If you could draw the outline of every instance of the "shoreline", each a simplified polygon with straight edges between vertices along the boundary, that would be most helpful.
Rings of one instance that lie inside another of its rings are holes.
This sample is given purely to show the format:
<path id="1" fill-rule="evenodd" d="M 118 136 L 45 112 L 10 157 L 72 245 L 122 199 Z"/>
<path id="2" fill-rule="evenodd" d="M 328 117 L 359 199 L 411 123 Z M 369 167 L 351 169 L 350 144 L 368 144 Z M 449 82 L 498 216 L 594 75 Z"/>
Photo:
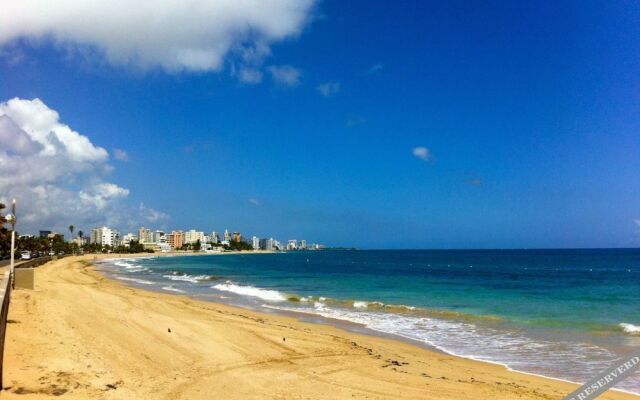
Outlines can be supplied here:
<path id="1" fill-rule="evenodd" d="M 316 393 L 332 393 L 332 398 L 465 398 L 471 395 L 477 398 L 562 398 L 577 386 L 561 380 L 510 370 L 502 365 L 440 353 L 394 337 L 357 333 L 329 324 L 305 321 L 300 318 L 256 311 L 211 301 L 197 300 L 190 297 L 132 287 L 104 276 L 91 263 L 93 255 L 60 259 L 36 269 L 36 291 L 15 290 L 9 317 L 15 323 L 8 324 L 5 370 L 6 383 L 13 387 L 1 395 L 8 397 L 29 393 L 35 398 L 46 397 L 43 380 L 52 371 L 75 377 L 63 389 L 59 383 L 51 390 L 64 390 L 68 397 L 87 398 L 99 393 L 107 398 L 208 398 L 213 392 L 231 398 L 319 398 Z M 98 382 L 82 373 L 84 369 L 94 370 L 96 364 L 108 364 L 107 372 L 118 384 Z M 166 376 L 148 375 L 148 370 L 163 369 L 153 358 L 162 358 L 174 365 L 165 372 Z M 612 399 L 640 399 L 637 395 L 616 391 L 601 397 Z M 84 359 L 91 359 L 73 363 L 57 369 L 59 358 Z M 274 380 L 288 382 L 291 389 L 267 388 Z M 241 369 L 252 378 L 230 372 L 238 362 L 247 365 Z M 140 347 L 147 348 L 151 344 L 141 338 L 161 342 L 141 354 Z M 237 387 L 239 382 L 251 386 L 262 381 L 267 387 Z M 175 335 L 166 332 L 167 319 L 173 324 Z M 129 255 L 102 255 L 98 258 L 129 258 Z M 112 352 L 119 347 L 125 347 L 133 354 Z M 211 375 L 220 379 L 221 387 L 211 381 Z M 171 341 L 179 333 L 185 341 Z M 100 328 L 110 333 L 102 338 Z M 163 333 L 157 328 L 162 320 Z M 174 371 L 180 376 L 169 379 Z M 318 353 L 329 353 L 319 359 Z"/>
<path id="2" fill-rule="evenodd" d="M 458 354 L 454 351 L 404 335 L 397 333 L 392 333 L 377 329 L 358 322 L 321 315 L 313 312 L 300 310 L 284 309 L 275 306 L 263 305 L 265 309 L 258 307 L 215 299 L 193 293 L 181 291 L 174 292 L 163 287 L 148 286 L 123 278 L 124 285 L 140 289 L 162 293 L 172 292 L 173 295 L 180 295 L 199 301 L 205 301 L 248 310 L 259 313 L 263 313 L 271 315 L 279 315 L 294 318 L 301 322 L 331 326 L 354 333 L 399 341 L 431 351 L 463 359 L 497 365 L 513 372 L 578 385 L 582 383 L 572 380 L 514 368 L 504 362 L 488 360 L 480 357 L 467 356 Z M 618 388 L 609 389 L 611 390 L 640 397 L 640 393 Z M 277 252 L 236 252 L 228 254 L 264 254 Z M 212 255 L 210 254 L 191 254 L 195 255 Z M 106 278 L 115 279 L 106 274 Z M 120 280 L 121 278 L 114 278 Z"/>

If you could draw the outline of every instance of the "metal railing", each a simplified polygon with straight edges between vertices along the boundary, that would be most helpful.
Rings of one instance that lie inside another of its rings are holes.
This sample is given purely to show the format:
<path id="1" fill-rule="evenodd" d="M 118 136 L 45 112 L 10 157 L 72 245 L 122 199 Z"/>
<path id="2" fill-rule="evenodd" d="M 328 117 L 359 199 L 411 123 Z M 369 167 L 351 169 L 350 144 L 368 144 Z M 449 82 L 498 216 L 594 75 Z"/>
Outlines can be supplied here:
<path id="1" fill-rule="evenodd" d="M 2 302 L 0 313 L 0 389 L 4 388 L 3 381 L 4 351 L 7 323 L 12 285 L 10 284 L 11 280 L 10 272 L 6 271 L 0 278 L 0 298 Z"/>

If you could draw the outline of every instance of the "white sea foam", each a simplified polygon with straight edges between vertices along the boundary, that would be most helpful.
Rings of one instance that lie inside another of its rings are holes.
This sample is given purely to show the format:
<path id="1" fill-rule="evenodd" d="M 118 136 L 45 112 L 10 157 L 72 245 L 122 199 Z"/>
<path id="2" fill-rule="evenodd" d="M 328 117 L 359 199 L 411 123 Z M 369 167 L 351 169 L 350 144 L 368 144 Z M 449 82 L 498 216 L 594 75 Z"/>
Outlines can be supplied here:
<path id="1" fill-rule="evenodd" d="M 359 324 L 376 331 L 395 335 L 422 342 L 450 354 L 504 365 L 515 370 L 576 381 L 586 381 L 602 370 L 607 368 L 618 356 L 605 348 L 591 344 L 569 341 L 562 341 L 530 337 L 526 333 L 470 323 L 462 321 L 367 310 L 364 305 L 355 309 L 328 306 L 322 302 L 315 302 L 313 307 L 282 305 L 264 305 L 264 307 L 319 315 L 327 318 L 347 321 Z M 622 383 L 618 387 L 636 392 L 640 391 L 640 382 L 636 380 Z M 634 331 L 639 328 L 631 324 L 626 328 Z"/>
<path id="2" fill-rule="evenodd" d="M 163 289 L 163 290 L 175 292 L 180 293 L 185 293 L 185 291 L 179 289 L 172 286 L 165 286 L 161 288 Z"/>
<path id="3" fill-rule="evenodd" d="M 128 261 L 134 261 L 132 260 L 126 259 L 122 259 L 114 263 L 115 266 L 122 267 L 125 272 L 133 273 L 136 272 L 148 271 L 149 269 L 141 265 L 130 262 Z"/>
<path id="4" fill-rule="evenodd" d="M 245 286 L 237 285 L 229 281 L 222 284 L 217 284 L 211 287 L 214 289 L 227 292 L 230 292 L 241 295 L 260 298 L 267 301 L 273 301 L 277 302 L 282 301 L 286 301 L 286 297 L 281 293 L 275 290 L 270 290 L 258 288 L 251 286 Z"/>
<path id="5" fill-rule="evenodd" d="M 366 308 L 368 306 L 368 302 L 362 301 L 354 301 L 353 306 L 353 307 L 358 308 Z"/>
<path id="6" fill-rule="evenodd" d="M 129 281 L 141 284 L 149 285 L 153 285 L 155 283 L 147 280 L 133 278 L 121 277 L 117 277 L 115 278 L 121 280 L 125 281 Z"/>
<path id="7" fill-rule="evenodd" d="M 210 277 L 207 275 L 163 275 L 163 277 L 174 281 L 182 281 L 194 283 L 197 283 L 204 280 L 206 280 Z"/>
<path id="8" fill-rule="evenodd" d="M 625 333 L 627 333 L 633 335 L 640 335 L 640 326 L 627 323 L 620 323 L 619 325 Z"/>

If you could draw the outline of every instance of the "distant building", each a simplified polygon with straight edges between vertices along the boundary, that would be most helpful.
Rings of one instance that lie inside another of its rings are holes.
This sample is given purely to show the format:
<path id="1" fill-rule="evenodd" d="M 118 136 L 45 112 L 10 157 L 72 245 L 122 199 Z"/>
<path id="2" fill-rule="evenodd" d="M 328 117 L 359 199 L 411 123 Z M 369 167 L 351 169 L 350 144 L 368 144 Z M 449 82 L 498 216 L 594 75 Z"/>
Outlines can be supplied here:
<path id="1" fill-rule="evenodd" d="M 162 244 L 160 243 L 166 243 L 165 232 L 160 230 L 155 230 L 153 239 L 154 243 Z"/>
<path id="2" fill-rule="evenodd" d="M 289 240 L 287 246 L 287 250 L 296 250 L 297 248 L 297 240 L 293 239 L 291 240 Z"/>
<path id="3" fill-rule="evenodd" d="M 54 239 L 58 238 L 62 240 L 64 240 L 64 234 L 56 232 L 50 232 L 47 236 L 48 239 Z"/>
<path id="4" fill-rule="evenodd" d="M 39 237 L 42 238 L 47 238 L 49 234 L 53 233 L 49 230 L 40 230 L 39 233 Z"/>
<path id="5" fill-rule="evenodd" d="M 137 241 L 137 239 L 138 239 L 136 235 L 132 233 L 127 233 L 122 239 L 122 245 L 126 247 L 129 247 L 131 242 L 133 241 Z"/>
<path id="6" fill-rule="evenodd" d="M 153 232 L 152 230 L 147 228 L 141 227 L 139 230 L 139 239 L 140 243 L 154 243 Z"/>
<path id="7" fill-rule="evenodd" d="M 275 250 L 275 245 L 276 241 L 272 238 L 268 238 L 270 239 L 260 239 L 259 244 L 259 248 L 262 250 L 272 251 Z"/>
<path id="8" fill-rule="evenodd" d="M 224 237 L 224 241 L 229 242 L 231 241 L 231 236 L 228 230 L 226 229 L 225 228 Z"/>
<path id="9" fill-rule="evenodd" d="M 173 249 L 177 249 L 181 248 L 184 244 L 184 237 L 185 235 L 183 231 L 174 231 L 170 234 L 165 235 L 166 239 L 166 243 Z"/>
<path id="10" fill-rule="evenodd" d="M 184 237 L 185 244 L 186 243 L 191 244 L 196 243 L 199 239 L 200 243 L 204 243 L 204 233 L 192 229 L 190 230 L 185 232 Z"/>
<path id="11" fill-rule="evenodd" d="M 98 245 L 115 247 L 120 244 L 120 239 L 119 232 L 115 230 L 105 226 L 105 227 L 96 228 L 92 229 L 91 234 L 91 243 L 100 244 Z"/>
<path id="12" fill-rule="evenodd" d="M 301 250 L 305 250 L 307 249 L 307 245 L 306 240 L 300 240 L 298 248 Z"/>
<path id="13" fill-rule="evenodd" d="M 234 232 L 233 235 L 233 241 L 237 243 L 238 243 L 242 241 L 242 237 L 240 233 L 238 232 Z"/>
<path id="14" fill-rule="evenodd" d="M 258 237 L 254 236 L 252 238 L 252 246 L 254 250 L 259 250 L 260 248 L 260 240 Z"/>
<path id="15" fill-rule="evenodd" d="M 79 236 L 75 238 L 71 241 L 74 243 L 78 246 L 81 247 L 85 245 L 88 241 L 86 237 L 79 237 Z"/>
<path id="16" fill-rule="evenodd" d="M 218 233 L 219 232 L 213 232 L 211 233 L 210 240 L 211 243 L 218 244 L 220 241 L 220 237 Z"/>

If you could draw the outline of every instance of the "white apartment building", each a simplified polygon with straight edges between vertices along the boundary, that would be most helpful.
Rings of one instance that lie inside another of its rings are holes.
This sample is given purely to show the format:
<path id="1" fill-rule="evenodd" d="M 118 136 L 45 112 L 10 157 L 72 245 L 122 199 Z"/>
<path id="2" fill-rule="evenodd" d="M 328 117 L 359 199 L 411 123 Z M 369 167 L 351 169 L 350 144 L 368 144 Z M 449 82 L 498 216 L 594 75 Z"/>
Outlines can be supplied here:
<path id="1" fill-rule="evenodd" d="M 156 230 L 154 233 L 154 243 L 159 243 L 157 244 L 166 243 L 166 236 L 165 232 L 160 230 Z"/>
<path id="2" fill-rule="evenodd" d="M 115 247 L 120 244 L 120 239 L 119 232 L 115 230 L 105 226 L 105 227 L 96 228 L 92 229 L 91 236 L 91 243 L 95 243 L 104 246 L 108 246 Z"/>
<path id="3" fill-rule="evenodd" d="M 254 250 L 259 250 L 260 248 L 260 240 L 257 236 L 253 236 L 252 239 L 252 246 Z"/>
<path id="4" fill-rule="evenodd" d="M 154 243 L 153 232 L 151 229 L 146 229 L 148 228 L 141 227 L 139 230 L 139 239 L 140 243 Z"/>
<path id="5" fill-rule="evenodd" d="M 137 240 L 137 236 L 136 235 L 132 233 L 127 233 L 122 239 L 122 245 L 126 246 L 127 247 L 130 245 L 131 241 L 135 241 Z"/>
<path id="6" fill-rule="evenodd" d="M 193 229 L 190 230 L 185 232 L 185 243 L 191 243 L 189 244 L 196 243 L 199 239 L 201 244 L 205 242 L 205 237 L 204 232 L 200 232 Z"/>
<path id="7" fill-rule="evenodd" d="M 293 239 L 294 240 L 288 240 L 287 249 L 290 250 L 296 250 L 297 248 L 297 240 Z"/>
<path id="8" fill-rule="evenodd" d="M 213 231 L 211 234 L 210 239 L 211 243 L 212 243 L 216 244 L 220 242 L 220 237 L 218 233 L 218 232 Z"/>

